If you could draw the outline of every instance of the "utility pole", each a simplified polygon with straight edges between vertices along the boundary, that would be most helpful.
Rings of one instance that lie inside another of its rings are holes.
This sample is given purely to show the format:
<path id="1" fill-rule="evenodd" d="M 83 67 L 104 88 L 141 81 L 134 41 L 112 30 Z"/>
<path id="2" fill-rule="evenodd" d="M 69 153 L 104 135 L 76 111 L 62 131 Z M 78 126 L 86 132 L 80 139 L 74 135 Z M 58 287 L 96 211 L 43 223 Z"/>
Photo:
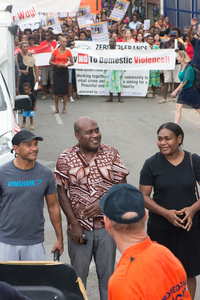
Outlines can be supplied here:
<path id="1" fill-rule="evenodd" d="M 128 10 L 127 13 L 128 11 L 128 16 L 130 20 L 131 23 L 132 19 L 132 0 L 129 0 L 130 4 L 129 5 Z"/>

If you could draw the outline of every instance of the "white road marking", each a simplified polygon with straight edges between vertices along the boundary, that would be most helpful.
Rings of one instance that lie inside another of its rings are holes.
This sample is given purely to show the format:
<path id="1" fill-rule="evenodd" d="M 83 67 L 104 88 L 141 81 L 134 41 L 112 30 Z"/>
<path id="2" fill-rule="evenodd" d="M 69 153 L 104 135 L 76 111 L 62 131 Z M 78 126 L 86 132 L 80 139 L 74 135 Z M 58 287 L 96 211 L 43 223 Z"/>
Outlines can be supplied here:
<path id="1" fill-rule="evenodd" d="M 63 122 L 60 116 L 58 115 L 60 114 L 54 114 L 55 117 L 58 124 L 61 125 L 63 124 Z M 55 106 L 51 105 L 50 106 L 53 112 L 55 110 Z"/>

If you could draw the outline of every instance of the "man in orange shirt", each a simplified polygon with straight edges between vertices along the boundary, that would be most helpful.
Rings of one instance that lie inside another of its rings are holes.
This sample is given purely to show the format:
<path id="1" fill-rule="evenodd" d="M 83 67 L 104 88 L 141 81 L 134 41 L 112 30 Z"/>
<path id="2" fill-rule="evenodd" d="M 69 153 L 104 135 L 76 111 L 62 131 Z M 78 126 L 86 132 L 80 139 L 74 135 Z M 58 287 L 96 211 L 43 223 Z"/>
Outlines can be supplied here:
<path id="1" fill-rule="evenodd" d="M 187 279 L 185 270 L 179 260 L 165 247 L 156 243 L 151 241 L 146 232 L 145 227 L 145 222 L 147 218 L 147 212 L 145 212 L 143 195 L 138 189 L 128 184 L 119 184 L 110 188 L 106 195 L 101 198 L 100 205 L 104 214 L 104 220 L 106 228 L 115 241 L 119 250 L 122 254 L 115 271 L 109 280 L 108 289 L 109 296 L 107 300 L 148 299 L 160 300 L 173 299 L 191 299 L 187 286 Z"/>

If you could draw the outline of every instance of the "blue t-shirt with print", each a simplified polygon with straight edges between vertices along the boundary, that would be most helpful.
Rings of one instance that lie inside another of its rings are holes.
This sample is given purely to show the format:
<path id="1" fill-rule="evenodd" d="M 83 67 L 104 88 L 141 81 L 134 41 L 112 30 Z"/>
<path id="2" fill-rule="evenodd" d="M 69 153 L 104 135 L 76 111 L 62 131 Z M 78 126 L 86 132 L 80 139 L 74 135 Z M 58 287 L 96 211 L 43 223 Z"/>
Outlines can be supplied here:
<path id="1" fill-rule="evenodd" d="M 56 186 L 53 172 L 47 167 L 35 161 L 34 167 L 27 170 L 23 170 L 16 167 L 12 161 L 0 166 L 0 195 L 1 199 L 0 220 L 0 242 L 13 245 L 31 245 L 44 242 L 44 222 L 45 222 L 43 213 L 44 203 L 44 195 L 50 195 L 56 192 Z"/>

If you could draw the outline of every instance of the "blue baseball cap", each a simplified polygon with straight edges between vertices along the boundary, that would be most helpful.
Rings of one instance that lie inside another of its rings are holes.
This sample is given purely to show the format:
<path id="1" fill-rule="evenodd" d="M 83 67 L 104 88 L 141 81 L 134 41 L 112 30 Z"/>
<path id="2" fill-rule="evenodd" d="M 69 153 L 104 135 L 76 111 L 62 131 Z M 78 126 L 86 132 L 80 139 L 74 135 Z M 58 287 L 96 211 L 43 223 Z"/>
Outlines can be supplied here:
<path id="1" fill-rule="evenodd" d="M 135 187 L 129 184 L 119 184 L 112 186 L 108 192 L 102 197 L 100 201 L 100 205 L 102 209 L 104 215 L 106 215 L 109 219 L 118 223 L 127 224 L 135 223 L 142 219 L 145 215 L 144 198 L 142 193 Z M 134 212 L 138 215 L 136 217 L 129 219 L 123 218 L 123 215 L 128 212 Z"/>
<path id="2" fill-rule="evenodd" d="M 170 32 L 169 36 L 176 37 L 176 32 L 174 31 L 170 31 Z"/>

